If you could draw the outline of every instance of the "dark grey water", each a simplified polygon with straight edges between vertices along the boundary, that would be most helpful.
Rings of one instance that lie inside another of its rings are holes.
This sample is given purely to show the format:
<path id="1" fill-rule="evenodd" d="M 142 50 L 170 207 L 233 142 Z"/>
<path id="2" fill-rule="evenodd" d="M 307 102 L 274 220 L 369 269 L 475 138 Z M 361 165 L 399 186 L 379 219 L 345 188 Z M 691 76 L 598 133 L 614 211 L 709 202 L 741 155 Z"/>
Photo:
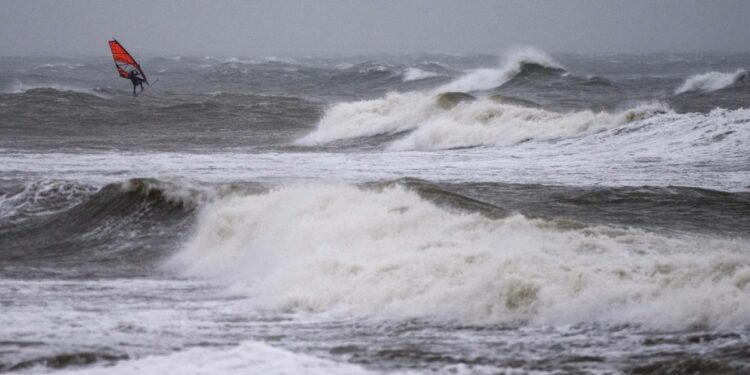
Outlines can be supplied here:
<path id="1" fill-rule="evenodd" d="M 0 372 L 209 373 L 588 373 L 687 374 L 748 373 L 750 353 L 750 116 L 749 55 L 549 56 L 540 51 L 522 50 L 503 56 L 460 56 L 432 55 L 273 58 L 147 57 L 140 61 L 154 86 L 134 98 L 128 81 L 118 78 L 108 57 L 1 58 L 0 76 Z"/>

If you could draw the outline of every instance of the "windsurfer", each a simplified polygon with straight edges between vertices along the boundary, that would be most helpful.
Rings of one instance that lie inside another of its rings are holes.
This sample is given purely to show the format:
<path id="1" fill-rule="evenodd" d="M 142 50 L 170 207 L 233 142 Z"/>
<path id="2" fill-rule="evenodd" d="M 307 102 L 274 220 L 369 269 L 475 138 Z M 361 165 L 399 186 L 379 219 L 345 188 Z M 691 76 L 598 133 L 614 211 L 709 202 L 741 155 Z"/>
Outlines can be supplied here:
<path id="1" fill-rule="evenodd" d="M 141 93 L 144 89 L 143 84 L 143 80 L 139 75 L 138 71 L 136 70 L 132 70 L 128 75 L 128 77 L 131 81 L 133 85 L 133 95 L 136 96 L 136 86 L 140 86 Z"/>

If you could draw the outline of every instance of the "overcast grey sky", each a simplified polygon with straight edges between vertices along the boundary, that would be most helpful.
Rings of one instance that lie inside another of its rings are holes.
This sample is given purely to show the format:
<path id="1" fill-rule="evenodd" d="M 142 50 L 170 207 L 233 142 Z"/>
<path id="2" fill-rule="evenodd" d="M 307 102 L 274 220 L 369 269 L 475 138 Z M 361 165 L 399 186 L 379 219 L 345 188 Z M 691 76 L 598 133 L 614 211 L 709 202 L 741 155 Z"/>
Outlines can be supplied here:
<path id="1" fill-rule="evenodd" d="M 626 1 L 586 0 L 547 1 L 535 0 L 489 1 L 408 0 L 392 1 L 290 1 L 284 0 L 240 1 L 185 1 L 141 0 L 114 1 L 73 0 L 2 0 L 0 4 L 0 55 L 103 55 L 107 53 L 106 40 L 115 36 L 135 53 L 157 55 L 181 55 L 186 54 L 236 56 L 245 55 L 401 53 L 415 52 L 498 53 L 512 45 L 531 45 L 550 52 L 576 52 L 596 54 L 713 51 L 750 52 L 750 0 L 644 0 Z"/>

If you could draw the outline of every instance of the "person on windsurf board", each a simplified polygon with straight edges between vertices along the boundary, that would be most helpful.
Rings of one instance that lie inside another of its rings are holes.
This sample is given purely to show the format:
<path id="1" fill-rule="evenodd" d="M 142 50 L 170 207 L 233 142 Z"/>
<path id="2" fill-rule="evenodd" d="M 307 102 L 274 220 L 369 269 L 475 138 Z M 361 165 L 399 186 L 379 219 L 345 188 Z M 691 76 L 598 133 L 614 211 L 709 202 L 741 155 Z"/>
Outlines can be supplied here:
<path id="1" fill-rule="evenodd" d="M 111 39 L 109 44 L 118 74 L 123 78 L 129 79 L 133 85 L 133 95 L 137 97 L 136 90 L 137 85 L 141 87 L 141 92 L 144 90 L 143 83 L 150 85 L 144 72 L 138 63 L 116 39 Z"/>
<path id="2" fill-rule="evenodd" d="M 133 96 L 137 96 L 136 91 L 136 87 L 140 85 L 140 92 L 144 91 L 143 82 L 144 80 L 139 77 L 139 72 L 134 70 L 130 72 L 128 77 L 133 85 Z"/>

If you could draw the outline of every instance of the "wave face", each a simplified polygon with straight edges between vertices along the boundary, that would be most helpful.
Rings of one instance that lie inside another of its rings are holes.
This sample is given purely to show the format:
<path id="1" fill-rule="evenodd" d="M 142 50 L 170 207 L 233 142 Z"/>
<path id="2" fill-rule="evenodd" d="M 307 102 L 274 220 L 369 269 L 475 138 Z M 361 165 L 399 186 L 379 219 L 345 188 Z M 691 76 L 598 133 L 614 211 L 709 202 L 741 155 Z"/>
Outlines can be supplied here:
<path id="1" fill-rule="evenodd" d="M 444 319 L 480 323 L 526 322 L 532 324 L 562 324 L 592 322 L 611 324 L 637 324 L 659 329 L 682 329 L 692 327 L 735 327 L 750 324 L 750 301 L 746 298 L 750 284 L 750 256 L 746 242 L 686 236 L 670 237 L 633 229 L 617 229 L 605 226 L 571 226 L 564 222 L 530 219 L 518 214 L 492 220 L 480 214 L 457 213 L 440 208 L 400 186 L 371 190 L 335 185 L 279 188 L 266 194 L 231 198 L 212 203 L 201 213 L 194 237 L 165 266 L 183 276 L 202 277 L 233 285 L 233 289 L 250 295 L 256 308 L 278 311 L 307 311 L 346 315 Z"/>
<path id="2" fill-rule="evenodd" d="M 742 69 L 739 69 L 733 73 L 710 72 L 703 74 L 698 74 L 687 78 L 683 84 L 675 90 L 675 94 L 680 94 L 692 92 L 710 92 L 723 89 L 748 78 L 748 72 Z"/>
<path id="3" fill-rule="evenodd" d="M 142 274 L 153 268 L 155 260 L 164 256 L 164 250 L 169 249 L 190 224 L 192 210 L 208 198 L 206 193 L 173 183 L 147 179 L 134 179 L 121 183 L 108 184 L 100 189 L 91 186 L 59 181 L 43 181 L 27 185 L 23 190 L 0 197 L 0 250 L 0 267 L 15 264 L 35 265 L 41 269 L 33 277 L 57 276 L 77 277 L 82 274 L 108 277 L 125 275 Z M 30 277 L 21 270 L 20 277 Z"/>

